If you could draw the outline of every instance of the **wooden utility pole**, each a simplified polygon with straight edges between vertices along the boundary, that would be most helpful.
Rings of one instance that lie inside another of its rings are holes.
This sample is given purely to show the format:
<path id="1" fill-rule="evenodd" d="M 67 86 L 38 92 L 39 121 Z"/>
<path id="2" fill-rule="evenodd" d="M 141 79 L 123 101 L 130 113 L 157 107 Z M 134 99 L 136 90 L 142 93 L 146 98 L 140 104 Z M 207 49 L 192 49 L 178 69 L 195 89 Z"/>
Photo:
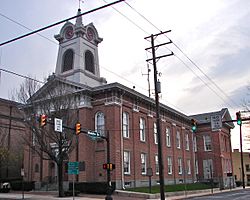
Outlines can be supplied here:
<path id="1" fill-rule="evenodd" d="M 151 42 L 151 46 L 150 48 L 146 48 L 146 50 L 151 50 L 152 52 L 152 58 L 146 60 L 147 62 L 152 60 L 153 61 L 154 75 L 155 98 L 156 113 L 157 127 L 158 150 L 158 155 L 159 169 L 160 189 L 161 200 L 165 200 L 164 181 L 164 169 L 162 151 L 162 144 L 161 135 L 160 116 L 159 96 L 159 93 L 161 93 L 160 87 L 160 83 L 157 78 L 158 73 L 157 71 L 156 60 L 161 58 L 173 55 L 173 51 L 169 54 L 164 55 L 156 57 L 155 49 L 161 46 L 172 43 L 172 41 L 171 41 L 157 45 L 154 44 L 154 41 L 157 36 L 170 32 L 170 30 L 168 31 L 162 32 L 157 34 L 146 37 L 145 39 L 149 39 L 150 37 Z"/>

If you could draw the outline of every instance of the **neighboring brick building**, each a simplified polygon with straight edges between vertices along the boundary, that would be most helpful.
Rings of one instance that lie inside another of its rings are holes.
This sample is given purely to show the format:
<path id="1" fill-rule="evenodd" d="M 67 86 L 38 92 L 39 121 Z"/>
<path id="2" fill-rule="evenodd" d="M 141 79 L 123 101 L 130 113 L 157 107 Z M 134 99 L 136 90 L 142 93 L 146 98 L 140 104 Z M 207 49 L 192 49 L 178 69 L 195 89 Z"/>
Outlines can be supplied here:
<path id="1" fill-rule="evenodd" d="M 60 83 L 68 90 L 72 92 L 72 98 L 77 109 L 79 120 L 83 128 L 96 131 L 104 135 L 110 133 L 111 161 L 116 167 L 111 173 L 112 181 L 116 183 L 116 188 L 147 186 L 149 178 L 146 173 L 152 169 L 152 184 L 157 184 L 159 180 L 158 171 L 158 155 L 156 131 L 156 123 L 155 104 L 154 100 L 132 89 L 118 83 L 107 84 L 105 79 L 100 76 L 98 53 L 98 45 L 102 40 L 93 24 L 83 25 L 81 17 L 78 17 L 75 24 L 68 22 L 63 26 L 59 34 L 55 37 L 60 43 L 55 74 L 49 77 L 47 82 L 32 98 L 37 100 L 44 99 L 49 91 Z M 204 114 L 192 116 L 198 120 L 198 131 L 194 134 L 191 130 L 191 117 L 160 103 L 161 133 L 165 184 L 171 184 L 207 180 L 211 177 L 204 171 L 204 160 L 208 158 L 219 160 L 215 164 L 213 177 L 222 177 L 221 184 L 227 184 L 223 167 L 225 163 L 231 163 L 231 155 L 230 130 L 234 126 L 225 124 L 221 131 L 211 132 L 209 118 L 203 121 Z M 101 139 L 93 140 L 86 134 L 79 134 L 78 139 L 78 147 L 69 155 L 69 161 L 80 161 L 80 171 L 76 178 L 77 182 L 106 182 L 106 171 L 102 169 L 103 163 L 106 163 L 107 146 L 105 141 Z M 57 180 L 57 167 L 53 162 L 43 160 L 28 147 L 24 157 L 25 179 L 29 181 L 44 182 L 52 182 Z M 201 147 L 203 143 L 202 139 L 204 135 L 209 135 L 212 142 L 210 146 L 213 150 L 204 152 Z M 227 109 L 223 109 L 215 114 L 221 114 L 222 119 L 231 119 Z M 68 176 L 65 171 L 64 181 L 72 181 L 72 175 Z M 197 154 L 194 150 L 195 141 L 197 141 Z M 199 168 L 197 176 L 195 169 Z M 213 167 L 212 163 L 207 161 Z"/>
<path id="2" fill-rule="evenodd" d="M 242 176 L 241 155 L 241 151 L 240 153 L 239 149 L 234 149 L 232 153 L 233 168 L 234 170 L 233 174 L 235 178 L 236 181 L 238 181 L 242 182 Z M 244 181 L 245 181 L 245 185 L 250 185 L 250 153 L 248 152 L 243 152 L 243 165 L 245 178 Z"/>
<path id="3" fill-rule="evenodd" d="M 190 117 L 195 118 L 198 122 L 198 130 L 194 137 L 196 145 L 195 149 L 196 153 L 196 157 L 198 164 L 197 170 L 198 172 L 197 179 L 201 181 L 213 179 L 214 183 L 219 183 L 221 187 L 229 187 L 233 185 L 234 181 L 231 174 L 229 174 L 233 172 L 232 164 L 231 141 L 231 129 L 234 128 L 234 124 L 232 122 L 228 123 L 223 123 L 222 129 L 217 130 L 213 131 L 211 128 L 211 116 L 221 116 L 222 121 L 227 121 L 232 120 L 228 110 L 224 108 L 220 111 L 195 115 Z"/>
<path id="4" fill-rule="evenodd" d="M 22 137 L 26 129 L 22 122 L 20 121 L 22 118 L 22 114 L 18 108 L 19 104 L 13 101 L 2 99 L 0 99 L 0 182 L 6 180 L 12 180 L 21 179 L 21 174 L 20 170 L 22 165 L 23 159 L 23 148 Z"/>

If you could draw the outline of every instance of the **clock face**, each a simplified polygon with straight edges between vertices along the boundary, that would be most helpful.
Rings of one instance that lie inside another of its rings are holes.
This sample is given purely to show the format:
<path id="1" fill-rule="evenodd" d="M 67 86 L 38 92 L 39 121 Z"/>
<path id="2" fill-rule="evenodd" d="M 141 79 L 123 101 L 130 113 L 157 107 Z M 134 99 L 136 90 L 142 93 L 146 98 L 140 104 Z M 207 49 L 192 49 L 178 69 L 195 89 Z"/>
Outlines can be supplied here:
<path id="1" fill-rule="evenodd" d="M 70 26 L 66 28 L 65 31 L 65 38 L 68 39 L 72 38 L 74 34 L 73 29 L 74 28 Z"/>
<path id="2" fill-rule="evenodd" d="M 89 41 L 92 41 L 94 38 L 95 34 L 93 29 L 91 28 L 87 28 L 87 31 L 86 36 Z"/>

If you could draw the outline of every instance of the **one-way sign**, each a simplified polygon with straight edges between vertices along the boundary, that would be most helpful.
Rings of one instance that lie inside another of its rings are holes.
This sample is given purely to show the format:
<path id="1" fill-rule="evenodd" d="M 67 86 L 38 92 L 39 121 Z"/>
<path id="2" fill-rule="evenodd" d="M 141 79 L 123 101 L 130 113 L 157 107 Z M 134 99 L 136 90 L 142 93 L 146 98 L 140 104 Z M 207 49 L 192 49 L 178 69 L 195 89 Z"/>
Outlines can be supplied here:
<path id="1" fill-rule="evenodd" d="M 211 127 L 212 131 L 219 131 L 222 127 L 222 122 L 221 115 L 213 115 L 215 116 L 211 116 Z"/>

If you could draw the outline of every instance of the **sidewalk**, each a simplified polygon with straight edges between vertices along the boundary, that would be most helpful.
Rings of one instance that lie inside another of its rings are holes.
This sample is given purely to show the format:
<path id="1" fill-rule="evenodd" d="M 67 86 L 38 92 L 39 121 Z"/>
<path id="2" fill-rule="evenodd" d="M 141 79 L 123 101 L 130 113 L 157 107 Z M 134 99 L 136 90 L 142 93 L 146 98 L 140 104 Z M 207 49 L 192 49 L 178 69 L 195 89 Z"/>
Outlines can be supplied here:
<path id="1" fill-rule="evenodd" d="M 71 200 L 73 199 L 72 195 L 71 197 L 65 197 L 59 198 L 58 196 L 58 192 L 54 191 L 53 192 L 49 191 L 33 191 L 29 192 L 25 192 L 24 195 L 24 199 L 35 200 Z M 0 199 L 6 198 L 7 199 L 23 199 L 23 195 L 22 192 L 12 192 L 8 193 L 0 193 Z M 83 195 L 85 194 L 74 197 L 75 200 L 104 200 L 106 196 L 102 195 Z"/>
<path id="2" fill-rule="evenodd" d="M 157 194 L 150 194 L 152 195 L 139 193 L 124 191 L 119 191 L 112 195 L 113 200 L 135 200 L 133 199 L 140 200 L 159 200 L 161 195 Z M 53 192 L 49 191 L 33 191 L 29 192 L 25 192 L 24 195 L 24 199 L 34 200 L 71 200 L 73 199 L 72 195 L 71 197 L 67 197 L 59 198 L 58 196 L 58 192 L 54 191 Z M 166 199 L 169 200 L 177 200 L 184 199 L 188 197 L 192 197 L 209 195 L 213 194 L 211 190 L 206 190 L 201 191 L 188 191 L 185 193 L 184 191 L 180 192 L 170 193 L 166 193 Z M 80 194 L 80 195 L 73 198 L 76 200 L 104 200 L 106 195 L 98 195 L 84 194 Z M 11 192 L 9 193 L 0 193 L 0 199 L 23 199 L 22 196 L 23 197 L 21 192 Z M 223 190 L 222 191 L 218 189 L 214 189 L 213 191 L 214 195 L 216 193 L 228 192 L 230 189 Z M 239 188 L 235 188 L 231 189 L 232 190 L 240 190 L 243 188 L 241 187 Z"/>

